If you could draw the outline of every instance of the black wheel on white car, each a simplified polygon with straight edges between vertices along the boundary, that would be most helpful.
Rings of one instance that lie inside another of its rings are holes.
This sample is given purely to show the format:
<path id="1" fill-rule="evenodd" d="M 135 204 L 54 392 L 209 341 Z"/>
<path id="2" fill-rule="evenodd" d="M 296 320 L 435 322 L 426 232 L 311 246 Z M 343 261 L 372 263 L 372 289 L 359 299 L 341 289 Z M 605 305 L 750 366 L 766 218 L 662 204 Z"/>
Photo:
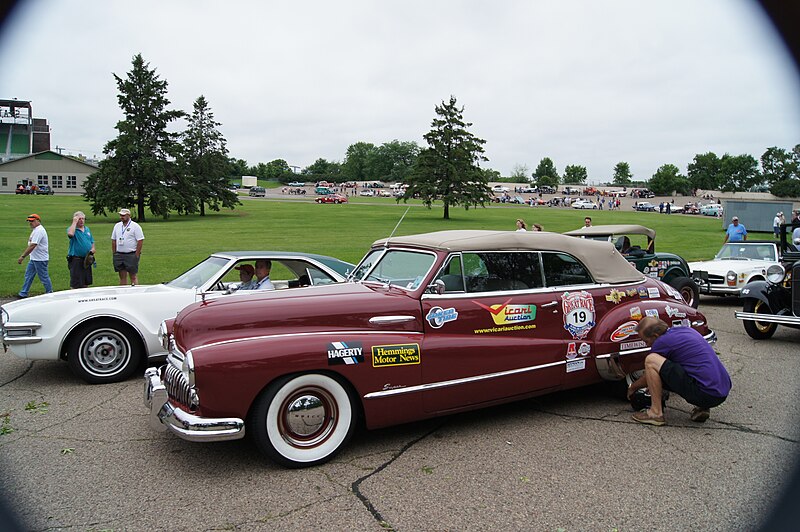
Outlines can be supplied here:
<path id="1" fill-rule="evenodd" d="M 745 330 L 750 337 L 757 340 L 769 339 L 773 336 L 777 329 L 777 323 L 762 322 L 751 320 L 744 320 L 743 323 Z M 774 314 L 767 304 L 761 300 L 753 298 L 745 298 L 743 305 L 743 312 L 760 314 Z"/>
<path id="2" fill-rule="evenodd" d="M 284 377 L 271 384 L 258 398 L 248 420 L 248 429 L 260 451 L 278 464 L 292 468 L 308 467 L 329 461 L 345 445 L 353 433 L 357 415 L 350 394 L 338 380 L 324 374 L 311 373 Z"/>
<path id="3" fill-rule="evenodd" d="M 686 277 L 678 277 L 671 280 L 669 284 L 679 292 L 687 304 L 696 309 L 699 307 L 699 288 L 696 282 L 690 278 Z"/>
<path id="4" fill-rule="evenodd" d="M 68 345 L 67 362 L 74 374 L 91 384 L 102 384 L 123 381 L 130 377 L 142 361 L 143 347 L 136 333 L 129 325 L 113 320 L 105 319 L 95 320 L 81 326 L 72 337 Z"/>

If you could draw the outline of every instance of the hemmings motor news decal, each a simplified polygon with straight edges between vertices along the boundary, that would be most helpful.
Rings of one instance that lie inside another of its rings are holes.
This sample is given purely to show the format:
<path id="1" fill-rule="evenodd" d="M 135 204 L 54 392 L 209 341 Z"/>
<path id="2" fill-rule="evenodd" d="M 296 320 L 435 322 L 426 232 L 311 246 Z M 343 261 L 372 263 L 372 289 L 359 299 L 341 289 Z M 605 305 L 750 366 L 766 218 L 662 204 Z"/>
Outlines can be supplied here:
<path id="1" fill-rule="evenodd" d="M 333 342 L 328 344 L 327 353 L 329 365 L 350 365 L 364 362 L 362 342 L 353 342 Z"/>
<path id="2" fill-rule="evenodd" d="M 372 347 L 372 361 L 373 367 L 397 366 L 404 365 L 420 364 L 421 358 L 421 352 L 418 344 L 398 344 L 396 345 L 384 345 Z"/>

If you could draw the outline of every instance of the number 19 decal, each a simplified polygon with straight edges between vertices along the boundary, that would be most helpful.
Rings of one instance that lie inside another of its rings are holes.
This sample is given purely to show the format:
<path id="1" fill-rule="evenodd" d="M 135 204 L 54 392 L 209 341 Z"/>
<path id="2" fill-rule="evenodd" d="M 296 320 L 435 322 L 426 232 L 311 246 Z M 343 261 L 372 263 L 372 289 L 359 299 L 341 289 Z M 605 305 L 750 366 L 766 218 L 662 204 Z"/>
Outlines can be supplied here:
<path id="1" fill-rule="evenodd" d="M 562 309 L 563 313 L 564 327 L 571 335 L 575 339 L 580 340 L 586 338 L 595 324 L 595 312 L 592 295 L 588 292 L 583 291 L 573 293 L 567 292 L 562 295 Z"/>

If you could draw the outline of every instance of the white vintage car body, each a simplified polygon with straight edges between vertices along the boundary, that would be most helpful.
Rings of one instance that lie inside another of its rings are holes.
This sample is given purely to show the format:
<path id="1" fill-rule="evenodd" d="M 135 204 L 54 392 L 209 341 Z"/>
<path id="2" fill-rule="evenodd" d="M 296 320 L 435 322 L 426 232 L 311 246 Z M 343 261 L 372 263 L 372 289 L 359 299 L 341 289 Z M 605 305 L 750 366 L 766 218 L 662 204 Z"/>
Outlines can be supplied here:
<path id="1" fill-rule="evenodd" d="M 766 280 L 768 267 L 779 263 L 778 245 L 774 242 L 764 241 L 746 241 L 744 242 L 726 243 L 712 260 L 706 261 L 690 262 L 689 266 L 702 294 L 740 296 L 742 288 L 751 281 Z"/>
<path id="2" fill-rule="evenodd" d="M 143 360 L 167 356 L 158 339 L 159 327 L 164 320 L 173 317 L 184 307 L 202 299 L 231 295 L 238 283 L 230 282 L 239 276 L 234 267 L 244 263 L 252 265 L 258 259 L 272 260 L 274 270 L 277 262 L 297 276 L 294 281 L 274 281 L 275 288 L 280 289 L 343 282 L 353 265 L 320 255 L 284 252 L 223 252 L 214 254 L 174 280 L 160 285 L 124 286 L 111 286 L 61 291 L 19 300 L 3 305 L 0 310 L 3 347 L 22 359 L 33 360 L 67 360 L 72 371 L 89 383 L 106 383 L 127 379 Z M 238 296 L 258 296 L 258 290 L 239 291 Z"/>

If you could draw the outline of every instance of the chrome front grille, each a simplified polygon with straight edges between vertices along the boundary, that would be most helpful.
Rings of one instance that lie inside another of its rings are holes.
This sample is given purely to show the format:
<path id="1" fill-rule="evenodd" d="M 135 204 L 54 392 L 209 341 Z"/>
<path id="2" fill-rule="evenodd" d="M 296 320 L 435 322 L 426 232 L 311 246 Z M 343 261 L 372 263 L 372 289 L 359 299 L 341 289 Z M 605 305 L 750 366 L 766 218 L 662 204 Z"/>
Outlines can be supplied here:
<path id="1" fill-rule="evenodd" d="M 726 281 L 724 276 L 709 274 L 708 276 L 708 280 L 709 284 L 714 285 L 723 285 L 727 282 Z"/>
<path id="2" fill-rule="evenodd" d="M 171 364 L 167 364 L 162 377 L 164 385 L 170 398 L 192 410 L 196 408 L 195 396 L 187 380 L 181 370 Z"/>

